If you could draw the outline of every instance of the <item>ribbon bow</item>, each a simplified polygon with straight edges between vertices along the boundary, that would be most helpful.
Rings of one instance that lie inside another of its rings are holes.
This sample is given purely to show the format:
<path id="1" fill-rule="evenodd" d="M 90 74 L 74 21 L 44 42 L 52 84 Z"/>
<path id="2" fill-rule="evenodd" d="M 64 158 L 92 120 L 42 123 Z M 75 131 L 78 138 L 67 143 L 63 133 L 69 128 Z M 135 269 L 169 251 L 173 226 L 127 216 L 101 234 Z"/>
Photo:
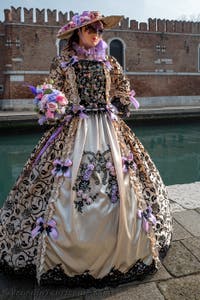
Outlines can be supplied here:
<path id="1" fill-rule="evenodd" d="M 71 172 L 70 168 L 72 165 L 72 161 L 69 159 L 68 159 L 63 162 L 57 159 L 53 162 L 54 168 L 52 171 L 52 174 L 57 177 L 59 177 L 63 176 L 69 178 L 71 177 Z"/>
<path id="2" fill-rule="evenodd" d="M 88 118 L 88 115 L 84 113 L 85 107 L 81 105 L 73 105 L 72 110 L 74 114 L 79 114 L 79 116 L 81 119 L 85 119 Z"/>
<path id="3" fill-rule="evenodd" d="M 44 219 L 41 217 L 36 220 L 36 226 L 31 232 L 32 238 L 34 238 L 39 234 L 46 230 L 47 233 L 51 238 L 56 239 L 58 238 L 58 232 L 56 228 L 56 221 L 53 219 L 45 223 Z"/>
<path id="4" fill-rule="evenodd" d="M 139 209 L 137 213 L 138 218 L 141 219 L 142 219 L 142 225 L 144 230 L 148 233 L 150 228 L 150 224 L 148 223 L 153 223 L 151 224 L 155 225 L 157 221 L 156 222 L 156 218 L 152 213 L 152 209 L 149 205 L 145 211 L 143 211 Z"/>
<path id="5" fill-rule="evenodd" d="M 118 112 L 115 106 L 111 104 L 107 104 L 109 105 L 106 105 L 106 108 L 109 114 L 112 121 L 115 120 L 117 120 L 117 115 L 116 115 Z"/>
<path id="6" fill-rule="evenodd" d="M 123 168 L 122 166 L 123 173 L 127 173 L 128 172 L 128 168 L 130 167 L 134 167 L 135 170 L 136 168 L 136 166 L 133 160 L 133 153 L 129 153 L 129 155 L 127 157 L 123 156 L 122 158 L 122 162 Z"/>
<path id="7" fill-rule="evenodd" d="M 132 90 L 130 92 L 130 99 L 131 103 L 135 106 L 136 109 L 138 109 L 140 105 L 139 106 L 139 102 L 134 98 L 136 97 L 134 97 L 136 93 L 134 92 L 136 91 Z"/>

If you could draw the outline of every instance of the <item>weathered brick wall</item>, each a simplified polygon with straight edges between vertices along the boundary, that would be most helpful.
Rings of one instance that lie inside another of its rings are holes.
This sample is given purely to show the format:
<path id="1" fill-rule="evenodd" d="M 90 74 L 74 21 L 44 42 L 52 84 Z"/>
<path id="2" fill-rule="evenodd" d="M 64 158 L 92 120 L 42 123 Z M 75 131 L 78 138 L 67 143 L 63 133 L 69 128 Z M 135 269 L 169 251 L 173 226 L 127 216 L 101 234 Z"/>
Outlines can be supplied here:
<path id="1" fill-rule="evenodd" d="M 139 76 L 135 75 L 130 77 L 129 76 L 132 88 L 136 91 L 136 95 L 142 97 L 146 97 L 167 96 L 191 96 L 200 95 L 200 76 L 194 76 L 162 75 L 145 75 Z"/>
<path id="2" fill-rule="evenodd" d="M 112 30 L 106 31 L 104 38 L 108 42 L 114 38 L 118 38 L 123 41 L 125 48 L 125 70 L 130 78 L 138 96 L 150 96 L 191 95 L 196 95 L 200 94 L 200 76 L 198 76 L 198 49 L 200 42 L 200 23 L 171 21 L 167 20 L 149 19 L 147 23 L 139 23 L 135 20 L 131 20 L 124 18 L 119 26 Z M 43 81 L 47 75 L 52 58 L 56 55 L 56 34 L 61 25 L 71 18 L 74 13 L 65 14 L 59 12 L 57 20 L 56 11 L 47 10 L 45 18 L 45 10 L 36 10 L 35 15 L 33 9 L 28 9 L 12 8 L 5 10 L 5 21 L 0 24 L 0 61 L 0 84 L 4 84 L 4 93 L 0 95 L 6 99 L 24 98 L 33 97 L 27 88 L 25 84 L 36 84 Z M 22 21 L 21 17 L 21 12 L 24 16 Z M 172 72 L 177 75 L 171 75 Z"/>

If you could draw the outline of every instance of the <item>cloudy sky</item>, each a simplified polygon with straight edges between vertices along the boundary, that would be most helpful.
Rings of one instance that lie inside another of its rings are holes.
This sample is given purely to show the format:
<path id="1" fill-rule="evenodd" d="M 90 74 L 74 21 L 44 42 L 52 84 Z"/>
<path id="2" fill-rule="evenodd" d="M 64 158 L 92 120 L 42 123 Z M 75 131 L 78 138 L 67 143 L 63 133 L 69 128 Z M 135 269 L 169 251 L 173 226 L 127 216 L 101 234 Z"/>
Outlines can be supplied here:
<path id="1" fill-rule="evenodd" d="M 3 10 L 12 6 L 16 7 L 36 8 L 43 9 L 41 8 L 57 9 L 58 11 L 67 12 L 71 11 L 76 12 L 81 12 L 84 10 L 99 10 L 103 15 L 118 14 L 123 15 L 131 19 L 135 19 L 139 21 L 146 21 L 150 18 L 173 19 L 180 19 L 189 20 L 200 21 L 200 0 L 131 0 L 70 0 L 61 0 L 57 1 L 53 0 L 0 0 L 0 20 L 3 21 Z"/>

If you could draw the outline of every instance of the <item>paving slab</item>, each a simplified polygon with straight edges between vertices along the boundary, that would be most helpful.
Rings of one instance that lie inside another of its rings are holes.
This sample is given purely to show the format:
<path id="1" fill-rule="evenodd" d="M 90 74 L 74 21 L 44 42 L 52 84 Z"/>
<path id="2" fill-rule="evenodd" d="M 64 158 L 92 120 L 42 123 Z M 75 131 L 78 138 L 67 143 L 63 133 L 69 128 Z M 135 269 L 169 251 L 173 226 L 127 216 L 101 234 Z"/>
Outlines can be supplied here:
<path id="1" fill-rule="evenodd" d="M 196 236 L 200 236 L 200 215 L 197 211 L 193 210 L 185 210 L 187 211 L 178 212 L 173 214 L 174 219 L 180 224 L 188 231 L 193 235 Z"/>
<path id="2" fill-rule="evenodd" d="M 172 244 L 168 252 L 168 253 L 163 262 L 163 264 L 167 270 L 170 274 L 176 277 L 178 277 L 195 273 L 200 272 L 200 263 L 197 259 L 180 241 L 175 241 L 177 242 L 172 242 Z"/>
<path id="3" fill-rule="evenodd" d="M 175 241 L 182 240 L 187 238 L 192 237 L 192 235 L 178 223 L 177 224 L 176 220 L 173 220 L 173 231 L 172 240 Z"/>
<path id="4" fill-rule="evenodd" d="M 200 187 L 200 182 L 194 182 L 196 183 L 184 184 L 179 184 L 175 185 L 167 186 L 167 189 L 169 194 L 169 198 L 176 202 L 177 203 L 181 206 L 186 209 L 192 209 L 199 208 L 200 198 L 200 193 L 199 195 Z"/>
<path id="5" fill-rule="evenodd" d="M 74 299 L 82 299 L 82 296 L 84 296 L 88 293 L 91 293 L 96 291 L 96 289 L 95 288 L 87 289 L 78 288 L 70 289 L 63 286 L 38 286 L 38 284 L 35 288 L 34 293 L 34 300 L 53 300 Z"/>
<path id="6" fill-rule="evenodd" d="M 162 280 L 170 279 L 172 277 L 161 263 L 159 263 L 158 267 L 158 271 L 153 275 L 148 275 L 141 283 L 141 281 L 136 283 L 139 284 L 146 282 L 144 283 L 149 282 L 154 282 Z"/>
<path id="7" fill-rule="evenodd" d="M 2 274 L 0 276 L 0 299 L 3 300 L 33 300 L 34 298 L 34 280 L 29 279 L 23 280 L 25 279 L 7 277 Z"/>
<path id="8" fill-rule="evenodd" d="M 181 241 L 184 246 L 190 251 L 191 251 L 194 256 L 196 256 L 196 257 L 200 262 L 200 238 L 198 237 L 192 237 Z"/>
<path id="9" fill-rule="evenodd" d="M 195 209 L 197 210 L 196 211 L 199 213 L 200 213 L 200 207 Z"/>
<path id="10" fill-rule="evenodd" d="M 172 213 L 176 212 L 180 212 L 186 210 L 186 209 L 182 207 L 182 206 L 177 203 L 173 201 L 170 201 L 170 205 Z"/>
<path id="11" fill-rule="evenodd" d="M 86 295 L 84 299 L 87 300 L 98 300 L 102 299 L 113 300 L 147 300 L 152 299 L 161 300 L 165 300 L 165 299 L 157 287 L 155 283 L 147 283 L 145 284 L 141 284 L 137 286 L 121 287 L 117 287 L 119 288 L 112 289 L 106 293 L 101 291 L 97 291 L 95 292 L 97 293 L 93 294 Z"/>
<path id="12" fill-rule="evenodd" d="M 161 292 L 164 296 L 166 300 L 200 300 L 200 274 L 196 275 L 192 275 L 181 278 L 169 280 L 162 282 L 159 283 L 158 286 Z"/>

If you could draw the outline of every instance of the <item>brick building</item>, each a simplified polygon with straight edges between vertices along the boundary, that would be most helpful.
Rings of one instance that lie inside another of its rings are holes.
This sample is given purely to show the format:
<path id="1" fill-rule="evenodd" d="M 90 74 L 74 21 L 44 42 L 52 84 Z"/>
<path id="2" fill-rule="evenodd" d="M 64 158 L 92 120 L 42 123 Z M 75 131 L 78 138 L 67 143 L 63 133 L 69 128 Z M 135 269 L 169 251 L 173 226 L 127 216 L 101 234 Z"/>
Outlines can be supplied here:
<path id="1" fill-rule="evenodd" d="M 109 46 L 108 51 L 118 58 L 131 82 L 132 87 L 136 90 L 138 96 L 142 97 L 159 96 L 190 96 L 200 95 L 200 23 L 194 22 L 174 21 L 155 19 L 149 19 L 147 23 L 138 23 L 137 21 L 124 18 L 119 26 L 111 30 L 105 31 L 104 38 Z M 64 14 L 55 10 L 39 10 L 16 8 L 12 7 L 4 11 L 5 19 L 0 25 L 0 99 L 19 99 L 32 98 L 31 94 L 26 86 L 26 83 L 31 84 L 41 83 L 48 74 L 51 61 L 54 56 L 59 53 L 61 46 L 60 41 L 56 39 L 56 34 L 58 30 L 73 15 L 72 11 L 68 14 Z"/>

